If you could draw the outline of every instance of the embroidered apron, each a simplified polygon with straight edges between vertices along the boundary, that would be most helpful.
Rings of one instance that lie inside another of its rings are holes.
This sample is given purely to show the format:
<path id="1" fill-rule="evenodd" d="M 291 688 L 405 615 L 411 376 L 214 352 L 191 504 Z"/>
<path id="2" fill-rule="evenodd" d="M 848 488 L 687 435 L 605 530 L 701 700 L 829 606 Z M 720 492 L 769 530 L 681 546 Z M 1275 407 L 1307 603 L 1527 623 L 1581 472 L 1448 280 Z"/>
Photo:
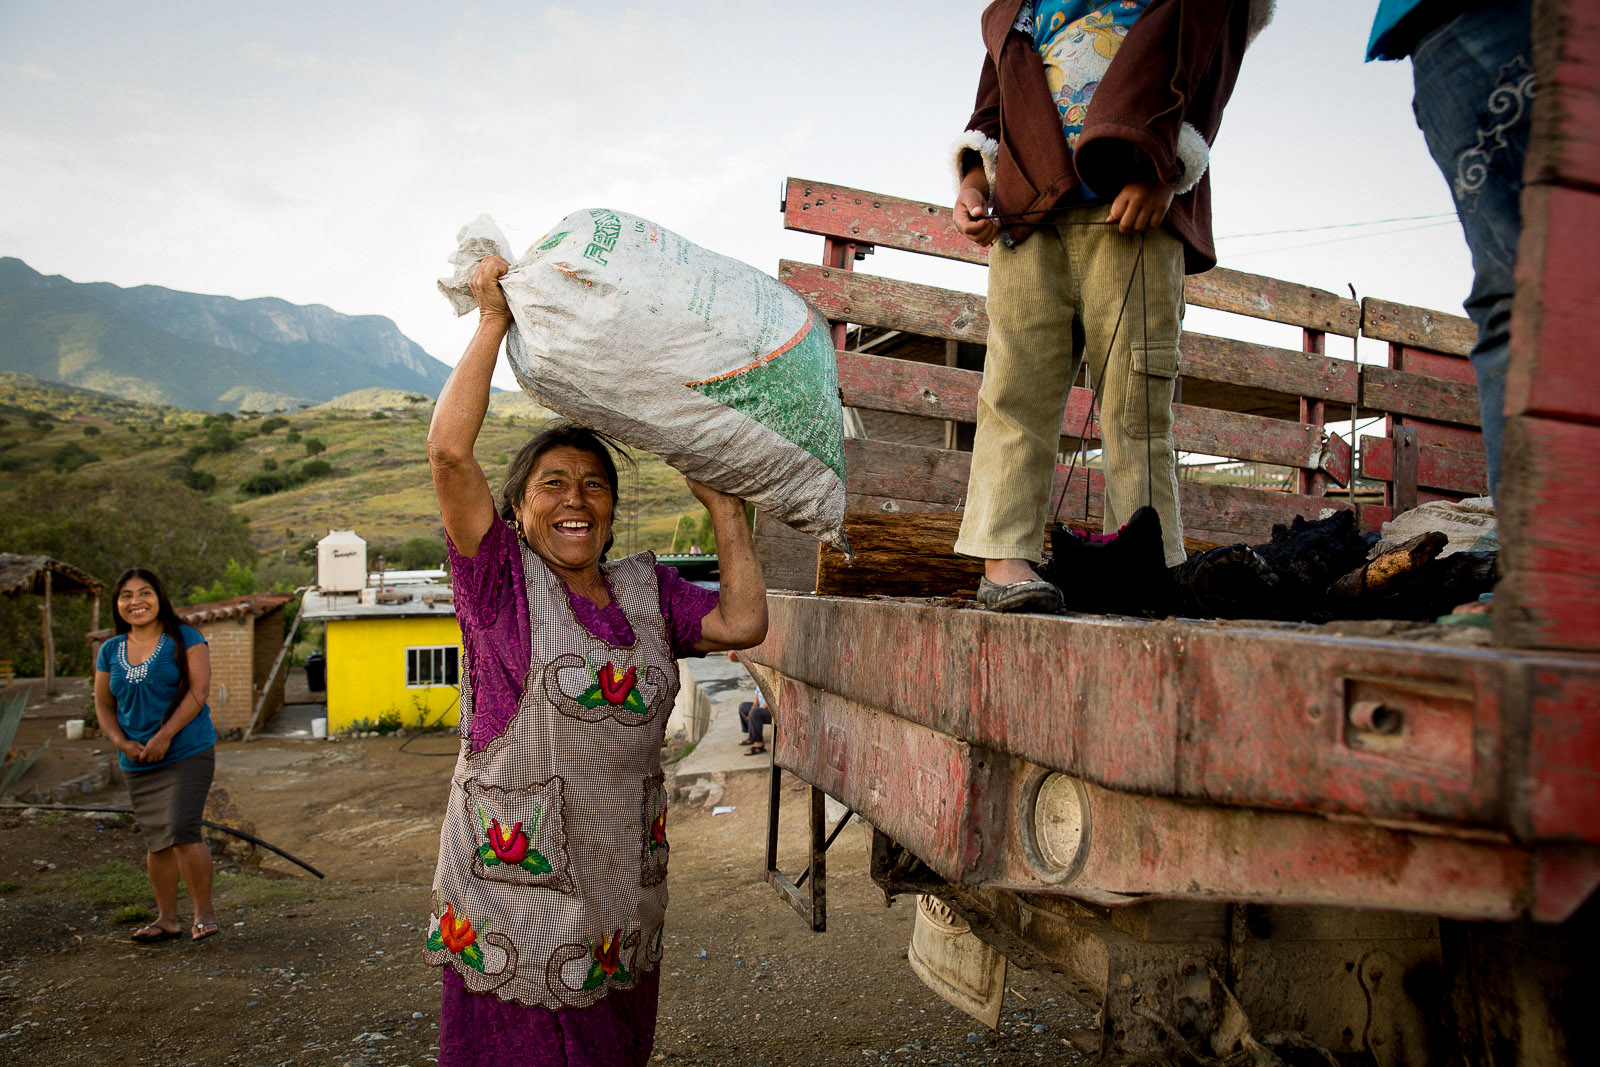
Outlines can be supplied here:
<path id="1" fill-rule="evenodd" d="M 653 554 L 645 553 L 602 565 L 614 597 L 635 633 L 634 647 L 618 649 L 592 636 L 575 620 L 563 584 L 525 544 L 522 553 L 532 634 L 532 664 L 516 714 L 502 735 L 477 752 L 470 752 L 470 663 L 461 686 L 461 745 L 443 826 L 425 957 L 430 964 L 452 966 L 472 992 L 492 992 L 503 1000 L 555 1009 L 591 1006 L 614 990 L 631 988 L 660 961 L 667 888 L 666 794 L 659 760 L 665 727 L 680 684 L 660 606 Z"/>

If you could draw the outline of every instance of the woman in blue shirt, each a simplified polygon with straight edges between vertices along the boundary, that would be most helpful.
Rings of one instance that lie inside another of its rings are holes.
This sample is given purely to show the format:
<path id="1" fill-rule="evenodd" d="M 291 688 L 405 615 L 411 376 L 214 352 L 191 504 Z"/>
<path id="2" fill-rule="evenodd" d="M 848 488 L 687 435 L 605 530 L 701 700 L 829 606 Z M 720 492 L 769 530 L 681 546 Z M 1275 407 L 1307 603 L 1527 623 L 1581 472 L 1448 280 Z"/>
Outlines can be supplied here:
<path id="1" fill-rule="evenodd" d="M 201 818 L 213 776 L 216 735 L 205 700 L 210 684 L 209 652 L 202 633 L 181 622 L 156 574 L 141 568 L 130 568 L 119 577 L 113 589 L 115 635 L 99 649 L 95 674 L 96 713 L 100 728 L 117 747 L 135 815 L 147 842 L 147 866 L 159 909 L 156 920 L 131 934 L 134 941 L 153 942 L 179 937 L 183 931 L 177 919 L 177 888 L 181 875 L 196 908 L 190 938 L 198 941 L 218 932 L 211 896 L 212 860 L 201 834 Z"/>

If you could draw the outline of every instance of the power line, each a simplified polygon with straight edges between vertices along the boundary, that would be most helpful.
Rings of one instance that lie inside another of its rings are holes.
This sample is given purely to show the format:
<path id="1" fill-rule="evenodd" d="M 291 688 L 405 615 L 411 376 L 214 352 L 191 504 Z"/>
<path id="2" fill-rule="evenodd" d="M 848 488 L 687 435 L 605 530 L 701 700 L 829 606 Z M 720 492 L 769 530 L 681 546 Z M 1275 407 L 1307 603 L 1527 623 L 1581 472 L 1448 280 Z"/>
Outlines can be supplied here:
<path id="1" fill-rule="evenodd" d="M 1416 221 L 1445 219 L 1457 217 L 1453 212 L 1435 214 L 1372 220 L 1361 222 L 1332 224 L 1317 226 L 1225 235 L 1217 236 L 1215 240 L 1227 240 L 1263 236 L 1312 232 Z"/>
<path id="2" fill-rule="evenodd" d="M 1315 247 L 1355 240 L 1391 236 L 1413 231 L 1434 228 L 1451 224 L 1448 220 L 1372 233 L 1360 234 L 1318 241 L 1300 243 L 1239 253 L 1229 253 L 1227 257 L 1230 262 L 1240 259 L 1269 253 Z"/>

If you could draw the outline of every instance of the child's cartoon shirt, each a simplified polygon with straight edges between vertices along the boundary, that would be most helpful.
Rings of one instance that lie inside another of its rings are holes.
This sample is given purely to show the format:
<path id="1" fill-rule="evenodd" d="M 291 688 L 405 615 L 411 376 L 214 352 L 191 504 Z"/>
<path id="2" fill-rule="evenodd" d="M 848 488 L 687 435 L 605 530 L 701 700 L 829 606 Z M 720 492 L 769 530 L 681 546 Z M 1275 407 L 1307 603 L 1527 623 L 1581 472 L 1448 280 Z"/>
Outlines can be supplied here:
<path id="1" fill-rule="evenodd" d="M 1045 67 L 1047 82 L 1060 114 L 1064 134 L 1069 148 L 1075 149 L 1090 102 L 1128 30 L 1144 10 L 1150 0 L 1035 0 L 1022 6 L 1014 28 L 1031 37 Z"/>

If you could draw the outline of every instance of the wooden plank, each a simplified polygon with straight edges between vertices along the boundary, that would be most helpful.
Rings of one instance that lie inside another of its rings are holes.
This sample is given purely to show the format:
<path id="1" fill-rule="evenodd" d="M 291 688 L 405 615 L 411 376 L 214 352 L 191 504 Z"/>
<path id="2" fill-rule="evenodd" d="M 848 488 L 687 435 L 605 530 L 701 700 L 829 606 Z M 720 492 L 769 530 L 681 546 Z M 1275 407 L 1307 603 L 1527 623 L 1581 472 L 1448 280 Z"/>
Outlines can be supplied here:
<path id="1" fill-rule="evenodd" d="M 786 260 L 780 262 L 779 277 L 830 319 L 973 343 L 986 343 L 988 324 L 985 298 L 974 294 Z M 1316 354 L 1185 332 L 1181 341 L 1183 378 L 1197 378 L 1298 397 L 1303 396 L 1349 404 L 1358 398 L 1359 369 L 1353 363 Z"/>
<path id="2" fill-rule="evenodd" d="M 954 228 L 951 205 L 940 205 L 877 194 L 829 183 L 789 178 L 786 184 L 784 200 L 784 224 L 786 229 L 979 264 L 987 263 L 987 249 L 974 244 Z"/>
<path id="3" fill-rule="evenodd" d="M 1475 427 L 1479 425 L 1479 409 L 1476 386 L 1374 366 L 1362 366 L 1361 407 L 1377 411 Z"/>
<path id="4" fill-rule="evenodd" d="M 830 183 L 790 178 L 785 188 L 784 221 L 787 229 L 838 239 L 979 264 L 987 263 L 988 249 L 973 244 L 953 227 L 951 204 L 935 204 L 879 194 Z M 1186 278 L 1185 300 L 1192 305 L 1353 337 L 1361 324 L 1358 304 L 1332 293 L 1299 284 L 1222 268 Z"/>
<path id="5" fill-rule="evenodd" d="M 1419 450 L 1417 469 L 1417 482 L 1419 486 L 1475 496 L 1487 495 L 1487 463 L 1481 448 L 1473 451 L 1422 445 Z M 1363 477 L 1384 481 L 1392 481 L 1395 475 L 1392 443 L 1386 438 L 1362 436 L 1361 469 Z"/>
<path id="6" fill-rule="evenodd" d="M 757 511 L 754 533 L 756 553 L 767 589 L 809 592 L 815 589 L 818 541 L 787 526 L 766 513 Z"/>
<path id="7" fill-rule="evenodd" d="M 1355 302 L 1326 291 L 1277 279 L 1217 267 L 1203 273 L 1186 277 L 1185 302 L 1198 306 L 1350 337 L 1356 336 L 1360 328 L 1360 308 Z"/>
<path id="8" fill-rule="evenodd" d="M 1434 447 L 1483 453 L 1482 433 L 1478 428 L 1437 422 L 1413 417 L 1404 417 L 1400 421 L 1417 431 L 1420 445 L 1424 448 Z"/>
<path id="9" fill-rule="evenodd" d="M 1600 8 L 1588 0 L 1535 0 L 1533 11 L 1534 59 L 1538 82 L 1526 174 L 1530 183 L 1554 183 L 1600 189 Z"/>
<path id="10" fill-rule="evenodd" d="M 982 381 L 982 372 L 910 363 L 894 358 L 843 351 L 837 353 L 839 381 L 844 403 L 851 407 L 936 418 L 969 424 L 976 421 L 978 391 Z M 1325 442 L 1321 426 L 1174 404 L 1174 440 L 1178 450 L 1315 470 L 1338 464 L 1335 446 Z M 1098 420 L 1091 416 L 1091 390 L 1073 388 L 1061 427 L 1061 437 L 1076 439 L 1086 431 L 1091 441 L 1100 439 Z M 1345 445 L 1345 470 L 1348 474 L 1348 449 Z"/>
<path id="11" fill-rule="evenodd" d="M 1507 413 L 1600 424 L 1600 375 L 1595 374 L 1595 345 L 1600 333 L 1600 273 L 1594 262 L 1593 235 L 1600 232 L 1600 193 L 1548 186 L 1526 189 L 1523 198 L 1524 227 L 1517 268 L 1517 287 L 1513 309 L 1512 357 L 1507 377 Z"/>
<path id="12" fill-rule="evenodd" d="M 1362 302 L 1361 336 L 1426 350 L 1464 357 L 1469 353 L 1476 340 L 1476 326 L 1465 317 L 1373 298 L 1365 298 Z"/>
<path id="13" fill-rule="evenodd" d="M 1390 366 L 1397 370 L 1476 385 L 1476 375 L 1469 360 L 1460 356 L 1427 351 L 1398 344 L 1391 344 Z"/>
<path id="14" fill-rule="evenodd" d="M 1600 650 L 1600 495 L 1591 488 L 1600 483 L 1600 427 L 1520 416 L 1508 421 L 1499 504 L 1503 578 L 1497 589 L 1494 623 L 1497 643 L 1518 647 Z"/>
<path id="15" fill-rule="evenodd" d="M 971 454 L 875 441 L 846 440 L 846 462 L 849 492 L 879 501 L 861 503 L 884 511 L 883 503 L 903 501 L 952 507 L 965 501 Z M 1313 496 L 1179 480 L 1179 502 L 1186 533 L 1211 542 L 1266 541 L 1275 523 L 1289 524 L 1296 516 L 1315 518 L 1323 508 L 1346 509 L 1349 504 L 1341 498 Z M 1051 499 L 1062 502 L 1062 518 L 1097 522 L 1102 516 L 1102 471 L 1061 464 L 1056 470 Z M 1084 486 L 1089 488 L 1089 507 L 1084 506 Z M 924 506 L 913 510 L 938 510 Z"/>

